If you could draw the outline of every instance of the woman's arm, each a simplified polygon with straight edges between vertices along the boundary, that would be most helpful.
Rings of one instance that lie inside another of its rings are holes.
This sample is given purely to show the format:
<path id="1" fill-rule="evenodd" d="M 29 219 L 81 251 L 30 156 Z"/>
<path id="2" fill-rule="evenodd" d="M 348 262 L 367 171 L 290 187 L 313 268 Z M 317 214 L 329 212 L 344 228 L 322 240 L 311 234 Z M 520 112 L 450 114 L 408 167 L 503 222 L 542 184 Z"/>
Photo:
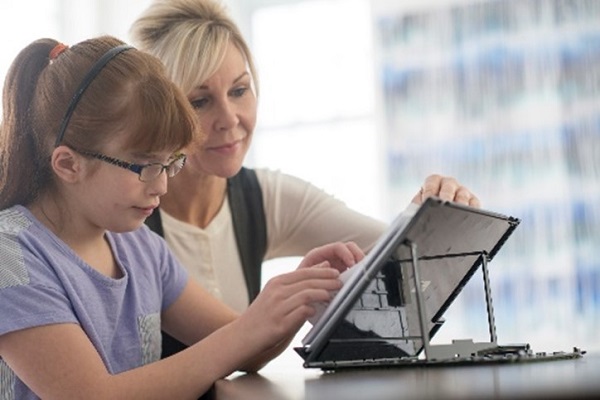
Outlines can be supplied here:
<path id="1" fill-rule="evenodd" d="M 258 168 L 256 171 L 263 194 L 269 246 L 266 259 L 289 256 L 301 256 L 314 247 L 335 241 L 354 241 L 364 252 L 368 252 L 386 228 L 387 224 L 350 208 L 343 202 L 308 182 L 296 177 L 276 171 Z M 479 200 L 472 192 L 462 185 L 454 178 L 434 174 L 427 177 L 412 201 L 419 204 L 427 197 L 436 196 L 446 200 L 479 207 Z M 408 205 L 398 205 L 400 210 Z"/>
<path id="2" fill-rule="evenodd" d="M 312 249 L 334 241 L 346 242 L 350 241 L 354 242 L 365 252 L 369 250 L 388 226 L 383 222 L 358 212 L 350 208 L 343 202 L 310 183 L 301 179 L 281 172 L 264 169 L 255 170 L 263 193 L 263 200 L 266 220 L 269 247 L 266 255 L 266 259 L 291 256 L 302 256 Z"/>

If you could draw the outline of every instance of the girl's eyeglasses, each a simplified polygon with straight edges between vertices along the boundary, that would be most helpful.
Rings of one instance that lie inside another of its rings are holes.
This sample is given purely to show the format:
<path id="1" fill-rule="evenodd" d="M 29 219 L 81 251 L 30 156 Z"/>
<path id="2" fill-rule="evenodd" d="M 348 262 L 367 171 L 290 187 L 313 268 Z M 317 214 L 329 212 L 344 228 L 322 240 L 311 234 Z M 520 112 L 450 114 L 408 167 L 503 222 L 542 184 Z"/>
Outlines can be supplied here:
<path id="1" fill-rule="evenodd" d="M 172 177 L 179 173 L 185 164 L 186 159 L 186 155 L 181 153 L 176 154 L 170 162 L 166 165 L 161 163 L 137 164 L 131 163 L 114 158 L 103 154 L 73 149 L 82 155 L 94 158 L 131 171 L 137 173 L 139 176 L 139 180 L 143 182 L 148 182 L 153 180 L 160 176 L 163 171 L 166 171 L 168 177 Z"/>

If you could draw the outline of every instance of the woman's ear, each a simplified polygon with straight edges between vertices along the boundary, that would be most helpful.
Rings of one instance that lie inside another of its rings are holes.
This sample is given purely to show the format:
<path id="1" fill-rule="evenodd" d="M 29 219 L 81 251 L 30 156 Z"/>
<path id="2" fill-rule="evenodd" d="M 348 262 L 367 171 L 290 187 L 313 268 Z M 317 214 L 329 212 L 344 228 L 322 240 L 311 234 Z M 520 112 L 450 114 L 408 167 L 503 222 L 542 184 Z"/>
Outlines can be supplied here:
<path id="1" fill-rule="evenodd" d="M 51 156 L 51 167 L 58 178 L 68 183 L 75 183 L 83 177 L 84 168 L 82 156 L 67 146 L 62 145 L 55 148 Z"/>

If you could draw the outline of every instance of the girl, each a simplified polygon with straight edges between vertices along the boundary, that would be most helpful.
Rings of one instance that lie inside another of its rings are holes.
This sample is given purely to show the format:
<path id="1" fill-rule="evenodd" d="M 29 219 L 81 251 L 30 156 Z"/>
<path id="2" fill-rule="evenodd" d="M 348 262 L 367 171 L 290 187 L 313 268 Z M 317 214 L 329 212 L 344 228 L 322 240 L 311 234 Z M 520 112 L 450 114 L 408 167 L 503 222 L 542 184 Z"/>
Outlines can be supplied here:
<path id="1" fill-rule="evenodd" d="M 122 399 L 197 398 L 217 380 L 238 369 L 254 371 L 282 351 L 307 318 L 314 313 L 313 303 L 330 299 L 329 291 L 340 289 L 339 273 L 363 256 L 354 243 L 326 245 L 307 254 L 297 271 L 272 279 L 249 309 L 240 316 L 204 291 L 184 271 L 161 239 L 142 224 L 153 211 L 167 188 L 167 178 L 177 175 L 187 159 L 179 150 L 201 139 L 190 104 L 164 74 L 159 61 L 111 37 L 101 37 L 68 47 L 48 38 L 33 42 L 18 55 L 7 75 L 3 95 L 3 117 L 0 132 L 0 365 L 0 398 L 5 399 Z M 160 362 L 161 328 L 189 346 L 187 350 Z"/>

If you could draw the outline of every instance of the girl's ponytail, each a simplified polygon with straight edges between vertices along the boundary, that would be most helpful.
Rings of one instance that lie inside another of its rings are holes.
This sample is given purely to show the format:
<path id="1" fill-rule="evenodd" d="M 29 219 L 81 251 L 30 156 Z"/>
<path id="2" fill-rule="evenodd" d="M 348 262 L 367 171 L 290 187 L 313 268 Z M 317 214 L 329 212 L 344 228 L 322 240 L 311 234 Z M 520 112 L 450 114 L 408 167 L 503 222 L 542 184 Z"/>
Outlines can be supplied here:
<path id="1" fill-rule="evenodd" d="M 43 155 L 39 153 L 40 146 L 33 131 L 31 114 L 42 110 L 32 110 L 32 104 L 37 92 L 37 86 L 40 76 L 50 62 L 50 52 L 60 43 L 51 39 L 41 39 L 32 43 L 20 52 L 12 64 L 6 76 L 3 91 L 3 114 L 0 126 L 0 210 L 16 204 L 28 204 L 37 196 L 39 187 L 45 179 L 49 178 L 48 164 L 47 160 L 41 159 Z"/>

